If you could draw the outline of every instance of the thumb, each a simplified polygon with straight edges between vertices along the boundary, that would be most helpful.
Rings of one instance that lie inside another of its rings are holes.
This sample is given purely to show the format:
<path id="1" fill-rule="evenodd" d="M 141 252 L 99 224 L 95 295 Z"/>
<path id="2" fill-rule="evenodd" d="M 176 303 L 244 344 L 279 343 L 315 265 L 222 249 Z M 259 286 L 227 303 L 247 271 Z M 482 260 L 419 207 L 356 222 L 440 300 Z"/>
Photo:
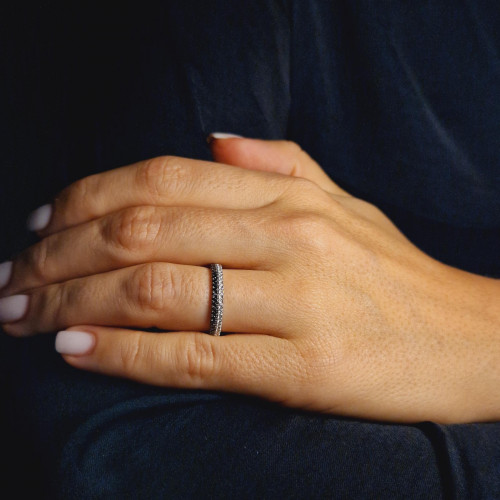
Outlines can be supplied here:
<path id="1" fill-rule="evenodd" d="M 334 194 L 348 196 L 350 195 L 334 183 L 318 164 L 294 142 L 282 140 L 276 141 L 244 138 L 230 134 L 220 133 L 211 133 L 207 139 L 215 161 L 248 169 L 265 171 L 305 178 L 316 183 L 325 190 Z"/>

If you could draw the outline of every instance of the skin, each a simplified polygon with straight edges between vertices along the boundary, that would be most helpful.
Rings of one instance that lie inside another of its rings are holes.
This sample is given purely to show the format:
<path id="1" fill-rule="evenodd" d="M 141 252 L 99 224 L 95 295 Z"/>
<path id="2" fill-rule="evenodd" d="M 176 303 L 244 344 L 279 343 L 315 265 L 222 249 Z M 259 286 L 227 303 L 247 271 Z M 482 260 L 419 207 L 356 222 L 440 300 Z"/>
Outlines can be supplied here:
<path id="1" fill-rule="evenodd" d="M 12 278 L 0 295 L 28 294 L 29 308 L 22 320 L 2 325 L 7 333 L 16 337 L 65 329 L 90 332 L 95 340 L 84 355 L 63 357 L 76 368 L 162 386 L 230 391 L 258 396 L 293 407 L 355 417 L 401 422 L 434 421 L 444 423 L 499 420 L 500 408 L 500 281 L 461 271 L 432 259 L 410 243 L 378 208 L 341 190 L 296 143 L 232 138 L 211 141 L 215 163 L 165 156 L 85 178 L 66 188 L 53 202 L 53 215 L 39 242 L 15 258 Z M 205 266 L 216 261 L 224 266 L 225 296 L 223 330 L 232 334 L 220 337 L 209 337 L 210 271 Z M 161 334 L 142 331 L 153 326 L 167 331 Z"/>

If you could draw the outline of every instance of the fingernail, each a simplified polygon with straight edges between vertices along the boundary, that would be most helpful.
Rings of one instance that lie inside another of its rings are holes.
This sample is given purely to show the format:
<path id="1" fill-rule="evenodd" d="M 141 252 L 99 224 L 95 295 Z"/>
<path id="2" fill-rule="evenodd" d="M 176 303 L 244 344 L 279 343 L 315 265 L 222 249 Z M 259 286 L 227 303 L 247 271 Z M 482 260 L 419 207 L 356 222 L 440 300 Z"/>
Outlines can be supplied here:
<path id="1" fill-rule="evenodd" d="M 12 261 L 7 261 L 0 264 L 0 289 L 6 286 L 10 280 L 12 273 L 12 269 L 13 265 Z"/>
<path id="2" fill-rule="evenodd" d="M 13 295 L 8 297 L 2 298 L 0 300 L 0 323 L 5 323 L 14 322 L 19 320 L 26 314 L 28 307 L 29 299 L 29 295 Z"/>
<path id="3" fill-rule="evenodd" d="M 72 355 L 80 355 L 89 354 L 95 345 L 95 337 L 92 333 L 77 331 L 62 331 L 58 332 L 55 342 L 55 348 L 58 353 Z"/>
<path id="4" fill-rule="evenodd" d="M 230 133 L 218 132 L 212 132 L 207 138 L 207 143 L 210 144 L 215 139 L 220 139 L 239 138 L 243 138 L 243 136 Z"/>
<path id="5" fill-rule="evenodd" d="M 27 220 L 27 224 L 28 230 L 33 231 L 38 231 L 42 230 L 47 227 L 50 221 L 52 214 L 52 204 L 47 204 L 40 207 L 34 211 L 30 214 Z"/>

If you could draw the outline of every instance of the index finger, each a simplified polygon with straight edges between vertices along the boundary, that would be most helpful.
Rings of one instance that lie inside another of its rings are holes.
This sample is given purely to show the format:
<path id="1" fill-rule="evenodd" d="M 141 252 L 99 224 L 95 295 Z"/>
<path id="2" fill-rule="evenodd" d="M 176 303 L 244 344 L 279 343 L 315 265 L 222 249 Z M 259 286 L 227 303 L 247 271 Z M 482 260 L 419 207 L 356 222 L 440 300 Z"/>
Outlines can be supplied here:
<path id="1" fill-rule="evenodd" d="M 155 158 L 90 176 L 77 181 L 66 188 L 57 196 L 52 204 L 41 207 L 31 214 L 28 224 L 29 228 L 45 236 L 100 217 L 124 208 L 143 205 L 170 206 L 201 206 L 209 208 L 246 209 L 265 206 L 275 201 L 289 186 L 290 179 L 285 175 L 254 171 L 217 163 L 170 156 Z"/>

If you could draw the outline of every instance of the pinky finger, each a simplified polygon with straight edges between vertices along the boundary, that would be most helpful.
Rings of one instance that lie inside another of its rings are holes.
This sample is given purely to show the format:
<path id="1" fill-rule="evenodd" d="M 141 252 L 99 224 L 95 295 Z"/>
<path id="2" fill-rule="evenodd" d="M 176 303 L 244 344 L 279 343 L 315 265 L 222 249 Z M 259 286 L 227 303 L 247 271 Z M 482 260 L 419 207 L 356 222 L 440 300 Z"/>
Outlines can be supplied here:
<path id="1" fill-rule="evenodd" d="M 288 340 L 264 335 L 248 334 L 236 334 L 218 337 L 196 332 L 153 333 L 97 326 L 80 326 L 59 332 L 56 338 L 56 350 L 62 354 L 66 362 L 77 368 L 107 375 L 127 378 L 138 382 L 166 387 L 219 390 L 248 394 L 276 401 L 287 401 L 291 396 L 286 389 L 297 388 L 295 376 L 302 371 L 296 365 L 299 361 Z"/>

